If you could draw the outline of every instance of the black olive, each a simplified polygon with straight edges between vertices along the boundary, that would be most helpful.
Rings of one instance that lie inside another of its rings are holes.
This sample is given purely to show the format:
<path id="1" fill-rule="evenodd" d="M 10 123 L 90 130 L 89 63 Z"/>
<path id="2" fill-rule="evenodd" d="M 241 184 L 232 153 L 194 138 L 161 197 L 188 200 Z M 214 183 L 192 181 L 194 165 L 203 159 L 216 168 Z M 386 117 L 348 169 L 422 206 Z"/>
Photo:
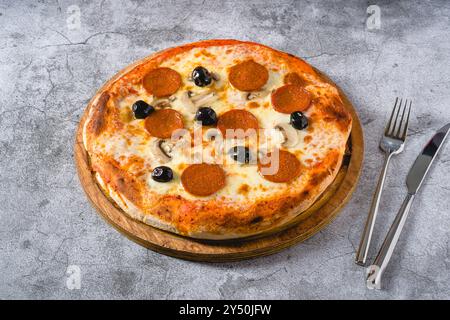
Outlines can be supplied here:
<path id="1" fill-rule="evenodd" d="M 238 162 L 247 164 L 249 163 L 251 159 L 251 155 L 250 151 L 248 147 L 240 146 L 235 146 L 231 148 L 230 148 L 228 152 L 228 153 L 234 160 Z"/>
<path id="2" fill-rule="evenodd" d="M 154 107 L 148 104 L 145 101 L 139 100 L 132 105 L 132 110 L 136 119 L 144 119 L 148 116 L 155 110 Z"/>
<path id="3" fill-rule="evenodd" d="M 172 180 L 173 178 L 173 173 L 172 169 L 166 166 L 160 166 L 154 168 L 151 175 L 152 179 L 158 182 L 168 182 Z"/>
<path id="4" fill-rule="evenodd" d="M 217 117 L 216 113 L 212 108 L 208 107 L 202 107 L 197 110 L 195 117 L 195 120 L 200 121 L 203 125 L 207 126 L 214 125 L 217 123 Z"/>
<path id="5" fill-rule="evenodd" d="M 308 120 L 306 116 L 301 112 L 300 111 L 296 111 L 290 114 L 290 124 L 296 129 L 300 130 L 305 129 L 308 125 Z"/>
<path id="6" fill-rule="evenodd" d="M 212 78 L 211 74 L 206 68 L 199 66 L 192 71 L 192 80 L 194 81 L 195 85 L 201 87 L 207 86 L 212 83 Z"/>

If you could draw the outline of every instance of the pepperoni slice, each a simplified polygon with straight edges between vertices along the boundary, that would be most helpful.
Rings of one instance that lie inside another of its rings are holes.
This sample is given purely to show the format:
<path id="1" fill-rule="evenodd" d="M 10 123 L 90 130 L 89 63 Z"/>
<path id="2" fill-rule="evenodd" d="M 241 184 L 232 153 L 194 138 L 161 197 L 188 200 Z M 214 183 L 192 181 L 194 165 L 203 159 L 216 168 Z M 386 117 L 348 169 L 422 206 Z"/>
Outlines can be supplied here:
<path id="1" fill-rule="evenodd" d="M 215 164 L 210 164 L 202 163 L 200 164 L 195 164 L 191 165 L 184 170 L 181 176 L 181 181 L 183 186 L 186 191 L 193 195 L 200 196 L 208 196 L 213 194 L 225 186 L 225 178 L 226 178 L 224 170 L 220 166 Z"/>
<path id="2" fill-rule="evenodd" d="M 229 80 L 232 85 L 237 89 L 241 91 L 254 91 L 258 90 L 265 85 L 268 79 L 269 75 L 268 70 L 262 65 L 252 60 L 248 60 L 240 63 L 230 68 L 229 75 Z"/>
<path id="3" fill-rule="evenodd" d="M 309 106 L 311 102 L 311 96 L 302 86 L 293 84 L 288 84 L 279 88 L 273 92 L 271 96 L 272 104 L 275 110 L 279 112 L 289 114 L 296 111 L 302 111 L 306 110 Z"/>
<path id="4" fill-rule="evenodd" d="M 307 84 L 307 81 L 301 77 L 298 73 L 292 72 L 285 75 L 283 81 L 284 79 L 284 84 L 293 84 L 303 86 Z"/>
<path id="5" fill-rule="evenodd" d="M 244 138 L 241 136 L 245 136 L 245 132 L 249 129 L 254 129 L 256 133 L 256 131 L 259 127 L 257 118 L 250 112 L 242 109 L 235 109 L 226 112 L 219 117 L 218 121 L 217 126 L 220 131 L 225 138 L 235 138 L 233 137 Z M 236 132 L 231 137 L 229 131 L 227 136 L 227 130 L 237 130 L 242 128 L 243 132 Z"/>
<path id="6" fill-rule="evenodd" d="M 266 180 L 277 183 L 284 183 L 289 182 L 293 180 L 299 176 L 301 172 L 301 164 L 295 155 L 287 151 L 282 150 L 278 150 L 278 158 L 276 154 L 270 153 L 265 156 L 263 160 L 258 162 L 258 167 L 261 174 Z"/>
<path id="7" fill-rule="evenodd" d="M 184 127 L 183 122 L 183 118 L 181 114 L 177 111 L 172 109 L 161 109 L 155 111 L 148 116 L 145 120 L 145 127 L 149 134 L 155 137 L 161 138 L 163 139 L 170 138 L 174 130 L 180 129 Z"/>
<path id="8" fill-rule="evenodd" d="M 180 74 L 174 70 L 166 67 L 162 67 L 151 70 L 143 79 L 143 85 L 146 90 L 151 94 L 157 97 L 162 97 L 169 96 L 175 93 L 181 86 L 182 82 Z"/>

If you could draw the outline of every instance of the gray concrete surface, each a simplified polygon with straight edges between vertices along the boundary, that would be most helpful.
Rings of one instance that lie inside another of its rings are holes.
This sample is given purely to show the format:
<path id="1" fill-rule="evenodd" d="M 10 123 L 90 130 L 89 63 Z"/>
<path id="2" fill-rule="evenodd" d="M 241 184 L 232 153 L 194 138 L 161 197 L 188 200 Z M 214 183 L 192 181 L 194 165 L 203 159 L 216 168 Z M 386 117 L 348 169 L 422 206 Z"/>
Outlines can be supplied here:
<path id="1" fill-rule="evenodd" d="M 79 1 L 26 1 L 0 0 L 0 298 L 71 298 L 144 298 L 152 299 L 187 298 L 364 299 L 450 299 L 450 145 L 446 146 L 417 200 L 386 275 L 386 291 L 367 291 L 364 282 L 364 271 L 352 262 L 383 156 L 377 149 L 380 134 L 396 95 L 415 99 L 410 135 L 405 152 L 393 160 L 375 238 L 378 247 L 405 193 L 404 178 L 418 152 L 437 128 L 450 121 L 450 4 L 445 1 L 278 1 Z M 79 184 L 74 167 L 72 142 L 79 118 L 88 100 L 102 83 L 126 65 L 157 50 L 187 42 L 211 38 L 233 38 L 257 41 L 300 56 L 329 74 L 346 92 L 357 108 L 364 127 L 366 143 L 365 165 L 360 182 L 351 201 L 332 224 L 308 241 L 269 257 L 235 263 L 211 264 L 182 261 L 149 251 L 123 237 L 100 218 L 89 204 Z M 381 11 L 380 29 L 368 29 L 366 23 L 369 4 L 377 4 Z M 67 268 L 71 265 L 79 266 L 81 273 L 80 289 L 69 290 Z M 80 26 L 76 26 L 77 7 L 80 13 Z"/>

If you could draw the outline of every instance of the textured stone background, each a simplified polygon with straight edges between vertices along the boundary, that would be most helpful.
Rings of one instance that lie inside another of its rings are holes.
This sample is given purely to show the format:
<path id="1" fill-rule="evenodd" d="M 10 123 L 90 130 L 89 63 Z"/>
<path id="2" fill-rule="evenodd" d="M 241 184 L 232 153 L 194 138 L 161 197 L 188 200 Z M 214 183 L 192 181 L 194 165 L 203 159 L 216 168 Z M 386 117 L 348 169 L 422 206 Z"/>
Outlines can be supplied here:
<path id="1" fill-rule="evenodd" d="M 176 1 L 28 1 L 0 0 L 0 298 L 282 298 L 286 299 L 365 298 L 450 298 L 450 173 L 450 144 L 444 149 L 417 199 L 385 278 L 387 287 L 384 291 L 367 291 L 364 282 L 364 270 L 354 264 L 353 259 L 382 160 L 377 144 L 388 113 L 396 96 L 415 99 L 410 135 L 405 152 L 393 160 L 376 231 L 377 248 L 405 194 L 404 178 L 418 152 L 437 128 L 450 121 L 450 31 L 450 5 L 445 1 L 383 1 L 368 3 L 364 1 L 303 2 L 297 1 Z M 80 187 L 74 167 L 72 142 L 79 118 L 88 100 L 102 83 L 126 65 L 157 50 L 187 42 L 210 38 L 233 38 L 257 41 L 300 56 L 329 74 L 347 93 L 359 111 L 366 138 L 366 160 L 360 183 L 351 201 L 331 225 L 308 241 L 269 257 L 235 263 L 213 264 L 187 262 L 157 254 L 131 242 L 107 225 L 93 210 Z M 366 29 L 367 6 L 374 3 L 381 7 L 381 30 Z M 80 265 L 82 275 L 81 290 L 69 290 L 66 285 L 68 265 Z M 69 5 L 78 5 L 81 13 L 81 27 L 77 30 L 69 30 L 67 21 Z"/>

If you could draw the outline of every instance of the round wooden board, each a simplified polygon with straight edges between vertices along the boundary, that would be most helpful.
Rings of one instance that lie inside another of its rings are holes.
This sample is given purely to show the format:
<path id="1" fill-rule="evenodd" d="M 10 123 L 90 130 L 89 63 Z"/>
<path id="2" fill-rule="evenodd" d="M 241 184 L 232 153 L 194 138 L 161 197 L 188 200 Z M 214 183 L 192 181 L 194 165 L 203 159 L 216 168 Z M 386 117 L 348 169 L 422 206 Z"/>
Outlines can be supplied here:
<path id="1" fill-rule="evenodd" d="M 335 180 L 312 206 L 287 225 L 260 235 L 243 239 L 214 241 L 208 240 L 201 240 L 184 237 L 155 228 L 133 219 L 128 216 L 110 200 L 100 189 L 91 171 L 88 156 L 84 148 L 82 140 L 82 130 L 90 105 L 86 109 L 81 119 L 78 127 L 74 149 L 76 166 L 81 184 L 91 203 L 104 219 L 125 236 L 143 246 L 160 253 L 179 258 L 197 261 L 217 262 L 234 261 L 272 254 L 307 239 L 330 223 L 337 215 L 340 210 L 349 200 L 357 183 L 362 166 L 364 150 L 363 134 L 360 122 L 355 109 L 343 92 L 338 87 L 345 106 L 353 116 L 353 125 L 348 144 L 349 151 Z M 327 81 L 335 85 L 327 76 L 318 70 L 315 71 Z M 107 83 L 114 81 L 121 74 L 131 68 L 126 68 Z M 132 65 L 136 66 L 139 62 Z"/>

